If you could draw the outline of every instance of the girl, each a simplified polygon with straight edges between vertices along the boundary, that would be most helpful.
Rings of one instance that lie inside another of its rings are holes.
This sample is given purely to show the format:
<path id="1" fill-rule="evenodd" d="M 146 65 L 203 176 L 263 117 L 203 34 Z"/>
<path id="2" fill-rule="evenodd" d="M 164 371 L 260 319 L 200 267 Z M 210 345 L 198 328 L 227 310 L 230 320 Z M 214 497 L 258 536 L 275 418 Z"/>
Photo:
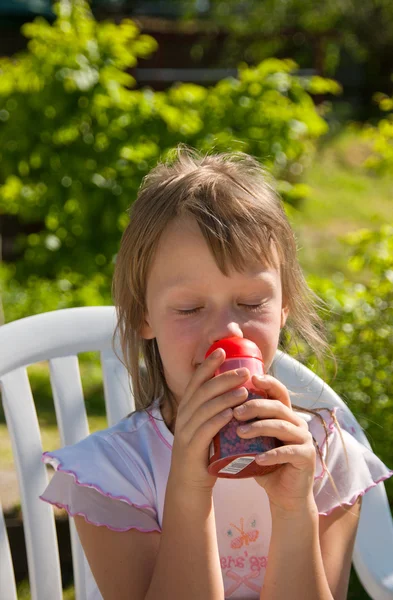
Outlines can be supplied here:
<path id="1" fill-rule="evenodd" d="M 146 177 L 132 211 L 117 258 L 113 293 L 118 311 L 118 326 L 124 358 L 130 373 L 138 410 L 107 430 L 95 433 L 77 444 L 44 455 L 44 459 L 58 470 L 41 498 L 66 509 L 74 519 L 91 570 L 89 600 L 222 600 L 228 598 L 275 600 L 345 600 L 362 493 L 393 473 L 345 430 L 340 431 L 335 411 L 294 411 L 288 390 L 274 376 L 272 365 L 283 328 L 309 342 L 317 353 L 324 344 L 312 296 L 297 262 L 294 237 L 279 200 L 257 161 L 243 154 L 202 156 L 181 147 L 173 164 L 160 164 Z M 273 473 L 249 479 L 217 479 L 206 471 L 211 438 L 234 417 L 239 420 L 239 437 L 274 436 L 284 444 L 255 459 L 263 465 L 282 465 Z M 260 347 L 268 376 L 253 379 L 254 386 L 261 391 L 261 398 L 246 401 L 247 368 L 212 377 L 226 355 L 221 348 L 205 360 L 204 355 L 213 341 L 230 336 L 247 337 Z M 144 375 L 140 368 L 140 356 L 146 365 Z"/>

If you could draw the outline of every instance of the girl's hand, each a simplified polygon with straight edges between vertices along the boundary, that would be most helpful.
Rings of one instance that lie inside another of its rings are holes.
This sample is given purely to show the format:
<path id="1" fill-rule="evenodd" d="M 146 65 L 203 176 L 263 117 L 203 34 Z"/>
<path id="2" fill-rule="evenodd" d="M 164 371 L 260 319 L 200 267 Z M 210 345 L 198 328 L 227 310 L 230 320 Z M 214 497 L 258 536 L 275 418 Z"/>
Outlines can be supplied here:
<path id="1" fill-rule="evenodd" d="M 316 455 L 312 436 L 305 421 L 293 412 L 287 388 L 271 375 L 262 377 L 254 376 L 252 380 L 256 389 L 265 392 L 270 399 L 254 399 L 243 403 L 244 410 L 234 409 L 234 417 L 240 421 L 248 421 L 255 418 L 260 419 L 249 424 L 247 432 L 242 432 L 239 424 L 238 433 L 239 437 L 247 439 L 259 436 L 270 436 L 278 438 L 285 445 L 266 452 L 260 458 L 256 457 L 256 463 L 263 465 L 282 465 L 275 471 L 255 478 L 258 484 L 265 489 L 268 495 L 271 507 L 281 511 L 296 511 L 304 509 L 306 502 L 311 499 L 315 473 Z"/>
<path id="2" fill-rule="evenodd" d="M 170 481 L 193 490 L 202 489 L 211 491 L 217 478 L 207 472 L 209 448 L 213 438 L 233 417 L 233 408 L 242 403 L 247 397 L 248 393 L 245 387 L 240 387 L 250 376 L 248 369 L 239 369 L 226 372 L 214 377 L 215 372 L 225 359 L 225 351 L 219 348 L 208 357 L 195 371 L 178 406 L 174 435 L 170 476 Z"/>

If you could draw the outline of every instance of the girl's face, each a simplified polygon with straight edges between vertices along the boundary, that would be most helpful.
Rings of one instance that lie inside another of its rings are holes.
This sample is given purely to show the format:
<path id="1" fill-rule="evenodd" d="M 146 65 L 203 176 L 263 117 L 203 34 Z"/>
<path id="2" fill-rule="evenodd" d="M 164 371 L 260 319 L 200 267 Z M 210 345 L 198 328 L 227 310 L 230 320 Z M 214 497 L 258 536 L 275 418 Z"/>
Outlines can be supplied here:
<path id="1" fill-rule="evenodd" d="M 255 261 L 243 274 L 232 269 L 227 277 L 221 273 L 195 220 L 189 217 L 173 221 L 162 234 L 150 271 L 147 284 L 147 312 L 141 334 L 146 339 L 156 338 L 167 384 L 179 404 L 190 379 L 198 365 L 204 360 L 205 354 L 212 343 L 222 338 L 233 336 L 245 337 L 256 343 L 260 349 L 265 363 L 265 371 L 269 369 L 277 349 L 280 329 L 285 323 L 288 311 L 282 304 L 282 292 L 279 268 L 267 267 Z"/>

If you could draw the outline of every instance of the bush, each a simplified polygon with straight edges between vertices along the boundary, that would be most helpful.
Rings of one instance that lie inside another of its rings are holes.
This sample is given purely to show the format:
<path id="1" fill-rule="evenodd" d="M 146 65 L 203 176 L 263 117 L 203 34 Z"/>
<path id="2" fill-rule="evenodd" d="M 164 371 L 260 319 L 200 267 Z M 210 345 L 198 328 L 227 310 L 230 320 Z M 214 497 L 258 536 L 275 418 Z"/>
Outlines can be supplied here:
<path id="1" fill-rule="evenodd" d="M 372 148 L 372 153 L 365 161 L 364 166 L 379 175 L 391 174 L 393 169 L 393 98 L 385 94 L 377 93 L 374 98 L 381 110 L 387 112 L 386 117 L 381 119 L 376 127 L 371 125 L 367 125 L 364 130 L 364 138 L 371 142 Z"/>
<path id="2" fill-rule="evenodd" d="M 124 20 L 118 25 L 94 20 L 87 3 L 82 0 L 76 3 L 62 2 L 53 5 L 58 18 L 51 26 L 41 18 L 23 26 L 23 33 L 29 38 L 28 51 L 10 59 L 0 59 L 0 182 L 0 213 L 14 215 L 22 225 L 31 225 L 37 232 L 18 236 L 16 247 L 19 257 L 12 266 L 5 266 L 1 272 L 6 321 L 44 309 L 49 310 L 81 303 L 109 302 L 110 280 L 120 237 L 128 219 L 126 211 L 134 199 L 142 178 L 161 157 L 165 157 L 179 141 L 205 151 L 240 149 L 264 161 L 278 179 L 286 201 L 298 204 L 307 192 L 298 176 L 313 150 L 313 143 L 328 127 L 311 99 L 311 93 L 339 92 L 338 84 L 319 78 L 302 78 L 295 75 L 296 65 L 292 61 L 268 60 L 253 68 L 241 67 L 238 79 L 227 79 L 210 88 L 187 84 L 179 84 L 164 92 L 131 89 L 134 81 L 128 71 L 140 58 L 154 51 L 157 45 L 152 38 L 141 34 L 131 20 Z"/>
<path id="3" fill-rule="evenodd" d="M 326 365 L 329 381 L 334 389 L 347 403 L 365 431 L 374 450 L 388 466 L 392 467 L 393 441 L 390 433 L 393 429 L 393 398 L 391 390 L 393 375 L 393 226 L 385 226 L 376 231 L 361 230 L 346 237 L 345 241 L 351 248 L 350 269 L 360 277 L 362 282 L 354 283 L 347 281 L 341 273 L 337 273 L 332 280 L 309 277 L 309 284 L 326 302 L 331 308 L 331 312 L 326 320 L 329 342 L 337 361 L 337 375 L 334 379 L 334 365 L 332 361 L 327 361 Z M 393 504 L 393 486 L 391 480 L 387 480 L 386 487 Z M 311 368 L 316 368 L 313 359 L 309 356 L 308 361 Z"/>

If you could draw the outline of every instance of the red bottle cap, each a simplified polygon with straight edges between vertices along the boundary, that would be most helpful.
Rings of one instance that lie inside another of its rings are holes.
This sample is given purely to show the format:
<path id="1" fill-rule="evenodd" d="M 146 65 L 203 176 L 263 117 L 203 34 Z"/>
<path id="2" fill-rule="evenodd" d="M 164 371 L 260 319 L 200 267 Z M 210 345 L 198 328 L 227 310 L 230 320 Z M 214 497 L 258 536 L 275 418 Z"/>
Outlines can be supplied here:
<path id="1" fill-rule="evenodd" d="M 226 354 L 226 358 L 246 357 L 259 359 L 263 363 L 262 355 L 257 345 L 250 340 L 243 338 L 234 336 L 234 337 L 225 338 L 217 341 L 211 345 L 206 354 L 205 359 L 218 348 L 223 348 Z"/>

